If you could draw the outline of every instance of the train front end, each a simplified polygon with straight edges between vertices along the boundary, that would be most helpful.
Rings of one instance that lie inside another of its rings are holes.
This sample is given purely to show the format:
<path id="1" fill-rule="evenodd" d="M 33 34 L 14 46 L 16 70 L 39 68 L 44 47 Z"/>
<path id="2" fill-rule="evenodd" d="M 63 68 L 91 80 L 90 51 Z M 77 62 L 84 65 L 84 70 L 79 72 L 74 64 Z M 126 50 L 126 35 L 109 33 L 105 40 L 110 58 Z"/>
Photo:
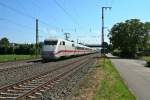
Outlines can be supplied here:
<path id="1" fill-rule="evenodd" d="M 44 40 L 44 45 L 42 47 L 42 54 L 41 52 L 42 56 L 41 54 L 43 60 L 49 60 L 58 58 L 55 56 L 55 52 L 58 41 L 59 40 Z"/>

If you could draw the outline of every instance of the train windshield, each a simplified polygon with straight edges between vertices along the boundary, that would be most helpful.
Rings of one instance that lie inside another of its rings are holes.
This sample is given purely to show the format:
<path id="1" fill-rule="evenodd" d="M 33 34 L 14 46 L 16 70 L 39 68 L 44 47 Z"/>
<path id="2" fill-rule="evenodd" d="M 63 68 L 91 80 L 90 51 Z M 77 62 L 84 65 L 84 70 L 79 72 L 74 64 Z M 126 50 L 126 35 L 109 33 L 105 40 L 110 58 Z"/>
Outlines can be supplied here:
<path id="1" fill-rule="evenodd" d="M 59 41 L 44 41 L 44 44 L 47 45 L 57 45 L 57 42 Z"/>

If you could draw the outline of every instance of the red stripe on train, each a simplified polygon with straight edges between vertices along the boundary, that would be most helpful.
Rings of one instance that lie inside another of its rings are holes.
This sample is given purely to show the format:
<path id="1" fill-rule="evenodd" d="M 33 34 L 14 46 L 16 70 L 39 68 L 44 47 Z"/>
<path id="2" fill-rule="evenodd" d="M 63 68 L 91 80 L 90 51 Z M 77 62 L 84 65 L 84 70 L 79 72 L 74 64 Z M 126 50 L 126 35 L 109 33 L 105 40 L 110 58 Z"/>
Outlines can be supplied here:
<path id="1" fill-rule="evenodd" d="M 76 52 L 87 52 L 84 50 L 61 50 L 56 53 L 54 54 L 58 54 L 64 52 L 69 52 L 67 53 Z"/>

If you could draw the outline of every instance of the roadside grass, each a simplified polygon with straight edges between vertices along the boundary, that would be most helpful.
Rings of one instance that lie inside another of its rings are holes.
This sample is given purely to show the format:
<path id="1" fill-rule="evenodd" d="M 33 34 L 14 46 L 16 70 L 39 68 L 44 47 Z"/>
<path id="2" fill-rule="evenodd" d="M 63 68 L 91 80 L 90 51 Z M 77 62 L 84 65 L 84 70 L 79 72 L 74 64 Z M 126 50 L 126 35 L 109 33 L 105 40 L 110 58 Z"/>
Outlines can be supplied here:
<path id="1" fill-rule="evenodd" d="M 150 61 L 150 56 L 144 56 L 140 58 L 144 60 L 146 61 Z"/>
<path id="2" fill-rule="evenodd" d="M 103 58 L 99 58 L 89 73 L 81 83 L 79 87 L 74 93 L 74 95 L 71 100 L 136 100 L 135 96 L 130 92 L 117 71 L 111 63 L 111 61 L 110 60 L 106 58 L 105 61 Z"/>
<path id="3" fill-rule="evenodd" d="M 147 62 L 145 66 L 146 67 L 150 67 L 150 56 L 144 56 L 140 58 L 144 60 Z"/>
<path id="4" fill-rule="evenodd" d="M 73 96 L 71 100 L 92 100 L 93 97 L 95 92 L 96 92 L 96 87 L 99 85 L 99 81 L 102 80 L 103 76 L 102 78 L 103 74 L 101 70 L 102 66 L 101 65 L 99 62 L 101 60 L 97 60 L 97 61 L 88 73 L 86 77 L 81 82 L 78 89 L 75 90 Z"/>
<path id="5" fill-rule="evenodd" d="M 24 60 L 26 60 L 36 58 L 35 55 L 0 55 L 0 62 L 11 61 Z"/>
<path id="6" fill-rule="evenodd" d="M 104 79 L 101 81 L 100 82 L 99 87 L 98 85 L 94 98 L 93 96 L 93 100 L 136 100 L 136 99 L 128 89 L 126 85 L 124 83 L 116 69 L 115 69 L 111 63 L 112 62 L 108 59 L 105 59 L 105 62 L 103 62 L 103 67 L 102 69 L 104 73 Z"/>

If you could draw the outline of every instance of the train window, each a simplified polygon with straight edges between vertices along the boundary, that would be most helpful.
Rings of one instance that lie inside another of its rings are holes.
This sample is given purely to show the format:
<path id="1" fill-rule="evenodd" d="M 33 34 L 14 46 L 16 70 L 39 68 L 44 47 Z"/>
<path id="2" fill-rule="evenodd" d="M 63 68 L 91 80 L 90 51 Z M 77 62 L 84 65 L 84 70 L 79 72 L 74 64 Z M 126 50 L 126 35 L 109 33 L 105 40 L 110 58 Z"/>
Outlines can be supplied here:
<path id="1" fill-rule="evenodd" d="M 65 45 L 65 42 L 63 40 L 63 45 Z"/>
<path id="2" fill-rule="evenodd" d="M 57 45 L 57 42 L 59 41 L 44 41 L 44 44 L 47 45 Z"/>
<path id="3" fill-rule="evenodd" d="M 76 47 L 76 49 L 80 50 L 84 50 L 84 48 L 82 47 Z"/>
<path id="4" fill-rule="evenodd" d="M 72 44 L 72 48 L 73 47 L 76 45 Z"/>

